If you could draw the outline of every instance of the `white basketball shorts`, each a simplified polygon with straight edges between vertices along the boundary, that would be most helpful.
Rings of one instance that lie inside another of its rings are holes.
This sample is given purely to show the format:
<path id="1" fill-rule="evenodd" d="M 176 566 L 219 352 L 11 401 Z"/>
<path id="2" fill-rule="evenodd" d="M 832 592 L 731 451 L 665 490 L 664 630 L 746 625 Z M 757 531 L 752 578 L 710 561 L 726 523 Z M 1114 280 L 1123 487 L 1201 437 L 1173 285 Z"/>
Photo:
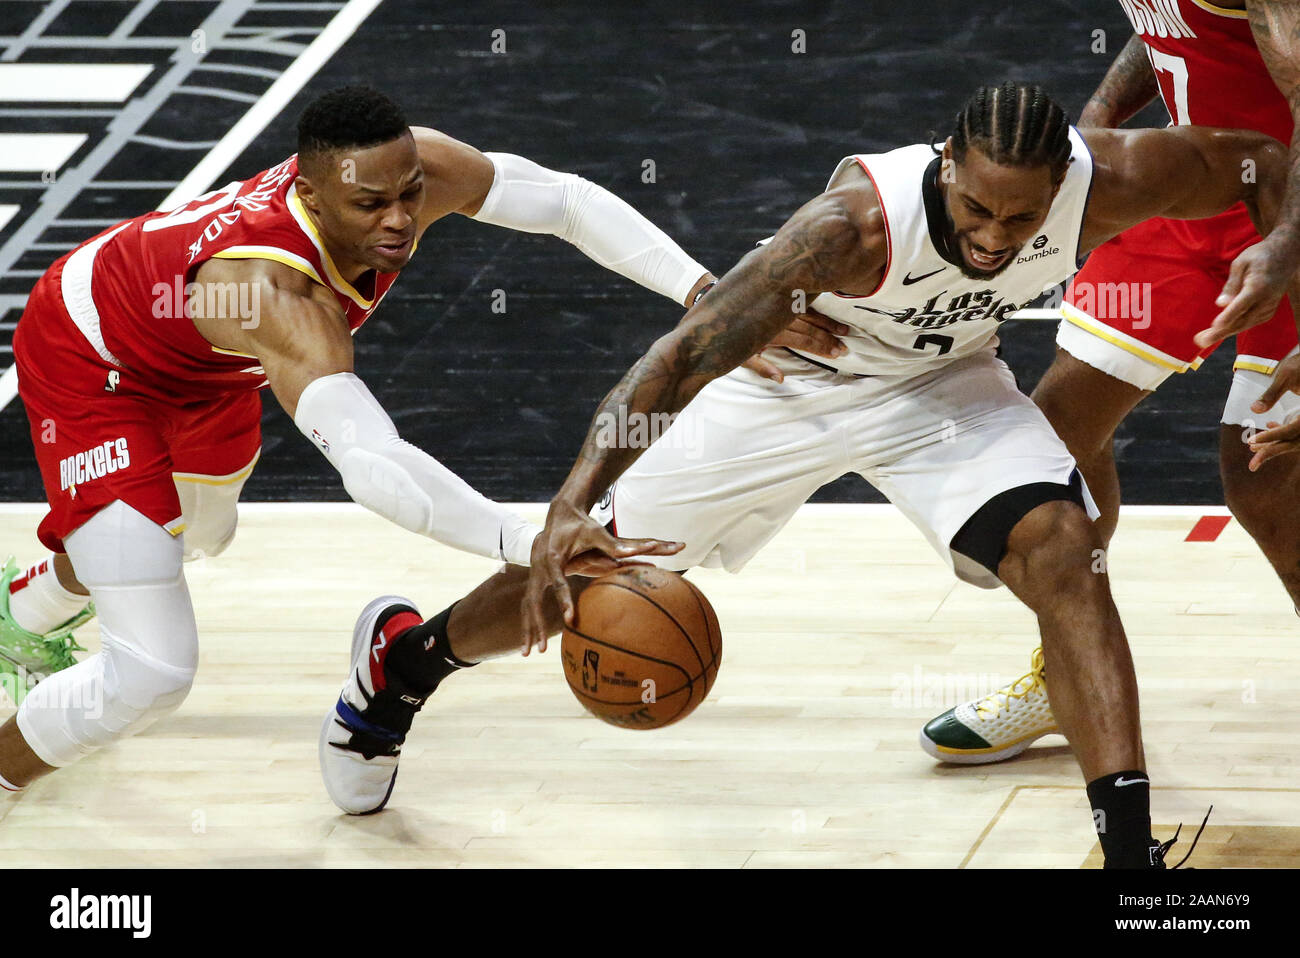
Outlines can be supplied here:
<path id="1" fill-rule="evenodd" d="M 675 556 L 651 559 L 664 568 L 683 570 L 700 564 L 738 572 L 781 528 L 819 487 L 849 472 L 857 472 L 878 489 L 916 525 L 959 578 L 987 589 L 1002 584 L 986 567 L 949 548 L 953 538 L 980 508 L 998 494 L 1032 483 L 1068 484 L 1076 463 L 1038 408 L 1017 388 L 1011 371 L 990 349 L 915 377 L 849 377 L 808 364 L 779 349 L 764 353 L 786 376 L 778 385 L 742 367 L 706 386 L 616 483 L 592 512 L 621 536 L 683 541 L 687 548 Z M 609 439 L 637 440 L 636 423 L 609 423 Z M 1085 487 L 1083 496 L 1091 518 L 1098 513 Z M 652 429 L 642 428 L 641 439 L 654 438 Z"/>

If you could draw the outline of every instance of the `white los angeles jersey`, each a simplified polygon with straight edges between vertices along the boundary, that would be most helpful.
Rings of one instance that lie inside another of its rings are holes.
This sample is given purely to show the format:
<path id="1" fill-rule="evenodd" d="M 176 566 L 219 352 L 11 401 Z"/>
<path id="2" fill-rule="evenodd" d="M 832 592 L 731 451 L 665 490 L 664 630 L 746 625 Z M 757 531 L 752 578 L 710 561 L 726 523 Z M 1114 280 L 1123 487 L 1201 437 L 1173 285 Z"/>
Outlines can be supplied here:
<path id="1" fill-rule="evenodd" d="M 1080 234 L 1094 169 L 1091 154 L 1079 133 L 1071 126 L 1072 158 L 1066 177 L 1037 236 L 1021 249 L 1014 262 L 993 279 L 968 279 L 955 264 L 963 259 L 959 250 L 946 251 L 946 214 L 936 181 L 940 160 L 926 144 L 913 145 L 882 154 L 846 156 L 836 168 L 835 176 L 847 165 L 857 161 L 872 179 L 883 211 L 888 245 L 888 263 L 879 287 L 869 295 L 822 293 L 810 305 L 818 311 L 852 327 L 843 340 L 849 352 L 833 360 L 808 357 L 846 372 L 876 375 L 917 375 L 994 345 L 1001 321 L 1077 271 Z"/>

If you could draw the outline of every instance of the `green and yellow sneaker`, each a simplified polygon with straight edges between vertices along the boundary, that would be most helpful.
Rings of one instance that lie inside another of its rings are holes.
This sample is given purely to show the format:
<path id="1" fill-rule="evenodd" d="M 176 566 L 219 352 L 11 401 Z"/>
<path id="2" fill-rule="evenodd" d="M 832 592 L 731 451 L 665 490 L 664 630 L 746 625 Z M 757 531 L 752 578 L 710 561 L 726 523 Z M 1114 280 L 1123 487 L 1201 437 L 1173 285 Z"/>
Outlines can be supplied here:
<path id="1" fill-rule="evenodd" d="M 76 664 L 75 651 L 87 651 L 75 641 L 72 631 L 95 616 L 93 603 L 88 603 L 82 611 L 42 636 L 21 628 L 13 621 L 9 611 L 9 583 L 22 571 L 11 555 L 0 573 L 0 685 L 17 704 L 21 703 L 30 689 L 46 676 Z"/>
<path id="2" fill-rule="evenodd" d="M 966 702 L 937 716 L 925 725 L 920 734 L 920 745 L 926 753 L 941 761 L 958 764 L 986 764 L 1002 761 L 1022 753 L 1039 738 L 1059 731 L 1048 700 L 1042 647 L 1033 652 L 1030 672 L 981 699 Z"/>

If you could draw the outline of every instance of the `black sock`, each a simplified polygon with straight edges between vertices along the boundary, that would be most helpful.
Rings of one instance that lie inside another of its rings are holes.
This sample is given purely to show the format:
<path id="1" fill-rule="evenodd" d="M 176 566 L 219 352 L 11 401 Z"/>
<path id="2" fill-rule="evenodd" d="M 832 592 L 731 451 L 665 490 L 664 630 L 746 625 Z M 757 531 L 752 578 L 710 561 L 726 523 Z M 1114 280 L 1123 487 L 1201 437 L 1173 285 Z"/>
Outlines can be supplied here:
<path id="1" fill-rule="evenodd" d="M 1087 789 L 1096 827 L 1105 858 L 1105 868 L 1148 868 L 1158 866 L 1150 851 L 1159 844 L 1151 837 L 1149 778 L 1144 771 L 1130 770 L 1104 776 L 1089 783 Z"/>
<path id="2" fill-rule="evenodd" d="M 429 620 L 404 632 L 396 639 L 387 655 L 385 667 L 415 694 L 423 698 L 432 693 L 446 676 L 459 669 L 471 667 L 475 664 L 461 660 L 452 652 L 447 635 L 447 627 L 454 604 Z"/>

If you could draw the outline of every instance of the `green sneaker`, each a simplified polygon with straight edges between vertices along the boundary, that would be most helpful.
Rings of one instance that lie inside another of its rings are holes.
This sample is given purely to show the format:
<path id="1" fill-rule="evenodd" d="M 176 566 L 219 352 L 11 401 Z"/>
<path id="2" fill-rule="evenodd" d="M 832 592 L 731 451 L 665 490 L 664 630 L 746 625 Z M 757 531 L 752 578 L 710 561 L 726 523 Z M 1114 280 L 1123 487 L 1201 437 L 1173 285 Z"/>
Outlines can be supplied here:
<path id="1" fill-rule="evenodd" d="M 11 555 L 0 572 L 0 684 L 17 704 L 21 704 L 30 688 L 47 676 L 76 664 L 75 651 L 87 651 L 75 641 L 72 631 L 95 616 L 93 603 L 89 603 L 73 617 L 41 636 L 23 629 L 12 620 L 9 610 L 9 583 L 22 571 Z"/>

